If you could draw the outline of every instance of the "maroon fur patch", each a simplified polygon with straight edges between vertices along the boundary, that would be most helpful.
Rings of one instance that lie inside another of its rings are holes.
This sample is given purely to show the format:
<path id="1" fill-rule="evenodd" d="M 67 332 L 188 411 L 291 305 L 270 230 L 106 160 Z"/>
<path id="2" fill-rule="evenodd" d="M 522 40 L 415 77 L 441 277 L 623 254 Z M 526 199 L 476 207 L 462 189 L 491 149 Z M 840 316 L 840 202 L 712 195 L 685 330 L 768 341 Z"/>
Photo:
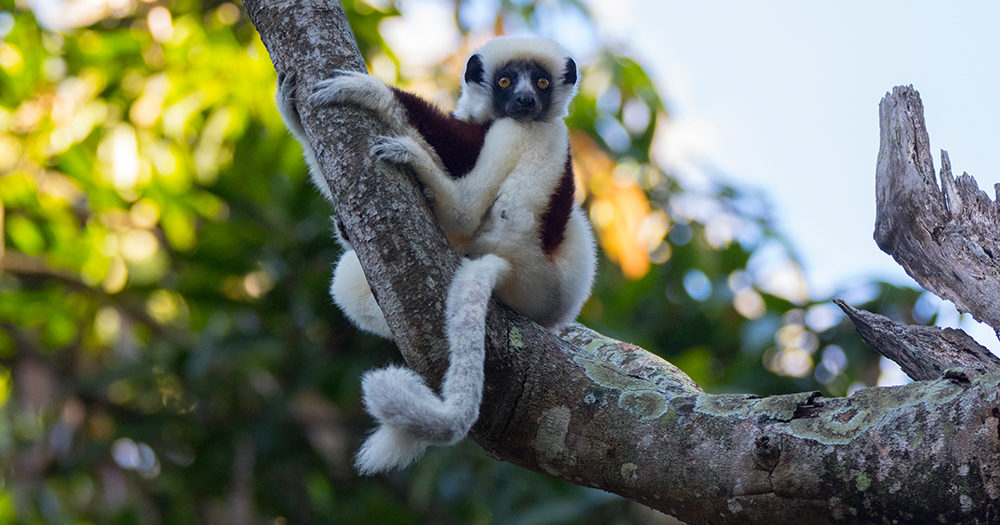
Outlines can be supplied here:
<path id="1" fill-rule="evenodd" d="M 469 173 L 474 167 L 490 125 L 483 125 L 462 121 L 442 111 L 432 104 L 418 96 L 393 87 L 394 94 L 406 110 L 409 122 L 435 151 L 443 163 L 445 168 L 452 177 L 459 178 Z"/>
<path id="2" fill-rule="evenodd" d="M 555 190 L 551 196 L 546 210 L 542 216 L 539 226 L 539 232 L 543 253 L 550 256 L 558 249 L 564 239 L 566 228 L 573 208 L 575 190 L 574 175 L 570 153 L 567 150 L 567 157 L 562 176 Z"/>

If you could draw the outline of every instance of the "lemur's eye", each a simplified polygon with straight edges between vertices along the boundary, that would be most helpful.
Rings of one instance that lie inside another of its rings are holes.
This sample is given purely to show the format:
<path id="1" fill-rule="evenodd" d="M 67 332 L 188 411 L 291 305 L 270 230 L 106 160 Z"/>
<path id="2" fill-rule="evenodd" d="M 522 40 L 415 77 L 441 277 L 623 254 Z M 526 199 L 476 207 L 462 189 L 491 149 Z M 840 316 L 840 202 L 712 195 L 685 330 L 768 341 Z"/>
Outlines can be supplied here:
<path id="1" fill-rule="evenodd" d="M 497 82 L 499 87 L 503 89 L 504 89 L 510 86 L 511 82 L 511 78 L 504 76 L 506 77 L 501 77 Z"/>
<path id="2" fill-rule="evenodd" d="M 540 89 L 544 90 L 548 88 L 550 84 L 550 81 L 546 78 L 539 78 L 536 82 L 537 87 Z"/>

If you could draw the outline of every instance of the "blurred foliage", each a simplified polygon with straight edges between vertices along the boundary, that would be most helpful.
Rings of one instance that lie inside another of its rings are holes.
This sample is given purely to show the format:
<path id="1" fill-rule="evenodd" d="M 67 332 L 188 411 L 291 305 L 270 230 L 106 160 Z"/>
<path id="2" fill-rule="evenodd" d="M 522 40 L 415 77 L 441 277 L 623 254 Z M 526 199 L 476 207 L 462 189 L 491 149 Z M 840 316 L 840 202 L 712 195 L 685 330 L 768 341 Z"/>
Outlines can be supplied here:
<path id="1" fill-rule="evenodd" d="M 330 267 L 339 255 L 329 229 L 329 207 L 308 183 L 299 145 L 286 133 L 273 107 L 274 69 L 240 7 L 229 2 L 91 3 L 90 11 L 38 12 L 51 26 L 62 20 L 61 30 L 41 29 L 32 12 L 3 0 L 0 9 L 0 469 L 0 523 L 628 523 L 656 521 L 656 514 L 609 494 L 566 484 L 489 459 L 473 444 L 433 451 L 408 471 L 373 479 L 357 479 L 349 461 L 371 420 L 360 411 L 358 379 L 362 371 L 398 358 L 392 344 L 355 332 L 326 296 Z M 766 200 L 752 190 L 717 181 L 685 185 L 657 164 L 654 145 L 669 111 L 642 66 L 606 47 L 584 50 L 584 82 L 569 119 L 581 188 L 604 255 L 594 296 L 581 317 L 588 326 L 647 347 L 678 364 L 709 391 L 744 391 L 765 394 L 817 389 L 834 396 L 876 380 L 879 362 L 827 301 L 810 302 L 801 270 L 768 216 Z M 357 0 L 345 6 L 368 63 L 381 64 L 404 85 L 455 88 L 465 50 L 419 78 L 403 78 L 401 64 L 380 31 L 381 22 L 400 15 L 394 3 L 376 8 Z M 455 27 L 471 41 L 500 30 L 529 30 L 545 35 L 553 17 L 576 16 L 598 41 L 591 17 L 580 1 L 536 4 L 504 0 L 488 18 L 472 23 L 467 2 L 454 2 Z M 928 322 L 915 291 L 869 282 L 846 292 L 855 303 L 898 319 Z"/>

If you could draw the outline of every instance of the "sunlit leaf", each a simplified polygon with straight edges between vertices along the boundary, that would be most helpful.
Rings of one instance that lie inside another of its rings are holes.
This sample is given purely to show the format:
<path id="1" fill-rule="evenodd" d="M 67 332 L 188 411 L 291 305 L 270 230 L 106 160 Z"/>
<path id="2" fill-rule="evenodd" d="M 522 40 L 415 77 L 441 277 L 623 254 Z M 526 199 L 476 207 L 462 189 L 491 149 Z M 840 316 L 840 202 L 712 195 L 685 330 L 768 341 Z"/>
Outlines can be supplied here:
<path id="1" fill-rule="evenodd" d="M 23 252 L 30 255 L 37 255 L 43 252 L 47 244 L 44 236 L 39 225 L 24 216 L 18 215 L 14 215 L 6 217 L 5 224 L 6 232 L 14 246 Z"/>

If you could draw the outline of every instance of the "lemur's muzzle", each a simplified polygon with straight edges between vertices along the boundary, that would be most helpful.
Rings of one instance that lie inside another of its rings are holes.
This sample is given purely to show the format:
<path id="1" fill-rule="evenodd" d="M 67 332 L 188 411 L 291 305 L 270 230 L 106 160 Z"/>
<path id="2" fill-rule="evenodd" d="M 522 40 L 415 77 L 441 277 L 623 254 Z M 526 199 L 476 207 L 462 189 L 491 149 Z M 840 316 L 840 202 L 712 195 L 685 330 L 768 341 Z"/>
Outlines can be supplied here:
<path id="1" fill-rule="evenodd" d="M 527 121 L 535 119 L 537 115 L 540 105 L 534 94 L 528 91 L 524 92 L 515 93 L 507 105 L 507 113 L 512 117 L 518 120 Z"/>

